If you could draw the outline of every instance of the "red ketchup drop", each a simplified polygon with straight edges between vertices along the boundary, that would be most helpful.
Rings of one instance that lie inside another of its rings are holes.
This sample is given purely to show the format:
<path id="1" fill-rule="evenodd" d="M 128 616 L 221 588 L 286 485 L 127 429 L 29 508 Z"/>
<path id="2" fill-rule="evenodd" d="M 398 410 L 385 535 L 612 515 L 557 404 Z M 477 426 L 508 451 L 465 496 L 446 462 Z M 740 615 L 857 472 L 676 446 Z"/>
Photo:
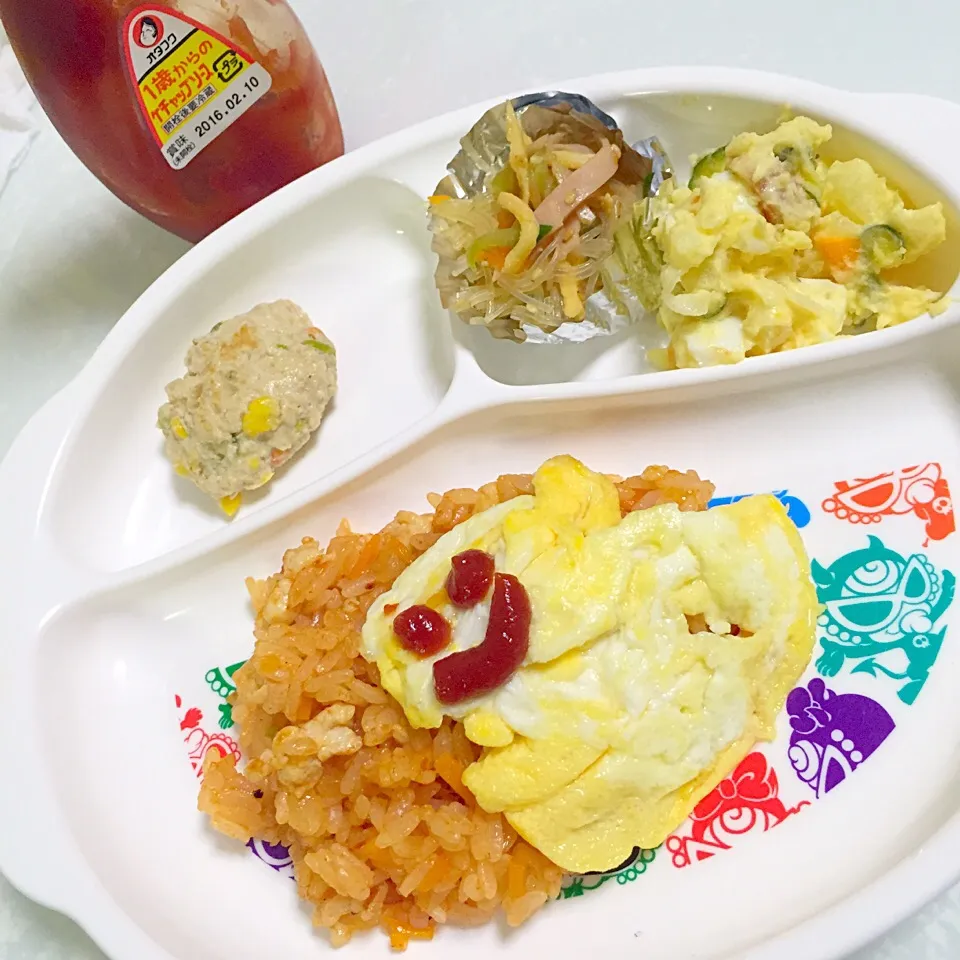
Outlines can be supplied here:
<path id="1" fill-rule="evenodd" d="M 508 680 L 521 664 L 528 650 L 531 619 L 531 607 L 527 592 L 517 578 L 511 575 L 497 573 L 494 578 L 494 587 L 489 620 L 484 639 L 477 647 L 452 654 L 435 662 L 433 666 L 435 691 L 439 702 L 446 704 L 453 704 L 496 689 Z"/>
<path id="2" fill-rule="evenodd" d="M 445 587 L 450 600 L 455 606 L 465 609 L 472 607 L 485 598 L 493 581 L 495 564 L 494 558 L 485 552 L 478 549 L 470 549 L 454 556 L 451 561 L 451 570 L 446 580 Z"/>
<path id="3" fill-rule="evenodd" d="M 393 631 L 399 638 L 403 647 L 421 656 L 429 656 L 442 650 L 450 641 L 451 630 L 449 622 L 437 611 L 425 605 L 414 605 L 398 614 L 393 620 Z"/>

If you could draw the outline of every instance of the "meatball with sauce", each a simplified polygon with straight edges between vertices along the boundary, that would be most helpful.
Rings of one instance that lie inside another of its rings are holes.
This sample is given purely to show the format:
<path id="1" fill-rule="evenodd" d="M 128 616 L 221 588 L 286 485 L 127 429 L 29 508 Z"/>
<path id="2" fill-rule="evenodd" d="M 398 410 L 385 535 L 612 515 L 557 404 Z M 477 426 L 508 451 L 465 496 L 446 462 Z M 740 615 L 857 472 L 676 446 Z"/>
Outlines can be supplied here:
<path id="1" fill-rule="evenodd" d="M 158 424 L 165 437 L 165 452 L 179 474 L 192 480 L 202 491 L 217 499 L 225 512 L 232 516 L 239 508 L 242 491 L 256 489 L 270 481 L 279 467 L 303 447 L 319 425 L 336 390 L 336 356 L 334 346 L 298 305 L 284 300 L 257 306 L 249 312 L 214 325 L 210 333 L 193 341 L 185 359 L 187 374 L 166 386 L 168 401 L 159 408 Z"/>

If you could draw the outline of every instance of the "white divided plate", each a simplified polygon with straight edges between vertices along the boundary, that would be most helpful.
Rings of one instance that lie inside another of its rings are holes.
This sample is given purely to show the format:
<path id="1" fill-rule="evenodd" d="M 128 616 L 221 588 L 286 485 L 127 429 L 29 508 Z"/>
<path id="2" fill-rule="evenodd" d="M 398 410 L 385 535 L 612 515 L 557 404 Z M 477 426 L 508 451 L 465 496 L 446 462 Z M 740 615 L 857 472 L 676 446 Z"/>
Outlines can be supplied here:
<path id="1" fill-rule="evenodd" d="M 886 331 L 722 368 L 649 374 L 631 336 L 560 348 L 500 344 L 450 322 L 437 303 L 423 202 L 482 105 L 428 123 L 362 149 L 282 190 L 208 238 L 157 281 L 119 323 L 82 374 L 32 419 L 0 468 L 0 497 L 8 524 L 0 555 L 7 613 L 0 681 L 0 736 L 6 773 L 0 804 L 0 869 L 28 895 L 75 917 L 116 960 L 312 958 L 328 949 L 299 906 L 282 849 L 245 849 L 214 834 L 196 811 L 197 767 L 206 751 L 235 749 L 223 707 L 232 668 L 253 649 L 244 576 L 266 576 L 303 534 L 327 539 L 345 515 L 357 530 L 379 529 L 399 508 L 425 509 L 425 493 L 531 470 L 552 454 L 573 453 L 598 470 L 630 474 L 653 462 L 693 469 L 716 482 L 718 498 L 772 490 L 785 501 L 814 559 L 823 613 L 814 660 L 787 704 L 776 740 L 748 757 L 658 851 L 640 851 L 616 872 L 568 881 L 563 896 L 519 931 L 443 929 L 434 942 L 410 947 L 423 956 L 598 952 L 654 959 L 827 960 L 889 927 L 960 874 L 960 728 L 958 608 L 951 606 L 960 556 L 948 483 L 960 484 L 960 432 L 956 398 L 927 361 L 933 332 L 957 323 L 960 308 Z M 334 409 L 309 448 L 230 524 L 168 468 L 153 421 L 167 381 L 178 375 L 188 341 L 234 313 L 282 296 L 299 302 L 338 345 L 341 387 Z M 594 99 L 620 121 L 629 140 L 657 133 L 676 163 L 740 130 L 772 125 L 784 104 L 833 122 L 837 151 L 864 155 L 919 203 L 943 199 L 951 236 L 919 279 L 952 288 L 960 265 L 960 193 L 951 179 L 960 142 L 960 107 L 919 97 L 853 95 L 777 76 L 706 69 L 643 71 L 562 84 Z M 386 940 L 378 935 L 355 939 L 343 955 L 388 956 Z"/>

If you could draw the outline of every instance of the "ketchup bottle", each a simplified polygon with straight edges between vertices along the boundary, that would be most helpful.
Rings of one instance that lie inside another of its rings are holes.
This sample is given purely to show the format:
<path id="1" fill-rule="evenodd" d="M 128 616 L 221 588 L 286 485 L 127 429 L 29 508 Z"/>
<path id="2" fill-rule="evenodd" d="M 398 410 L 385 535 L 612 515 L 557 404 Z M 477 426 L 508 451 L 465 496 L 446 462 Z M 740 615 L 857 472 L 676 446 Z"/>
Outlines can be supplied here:
<path id="1" fill-rule="evenodd" d="M 0 0 L 0 18 L 29 82 L 50 119 L 77 157 L 120 199 L 162 227 L 195 242 L 274 190 L 343 153 L 343 138 L 335 104 L 324 71 L 299 21 L 284 0 L 167 0 L 153 4 L 135 0 Z"/>

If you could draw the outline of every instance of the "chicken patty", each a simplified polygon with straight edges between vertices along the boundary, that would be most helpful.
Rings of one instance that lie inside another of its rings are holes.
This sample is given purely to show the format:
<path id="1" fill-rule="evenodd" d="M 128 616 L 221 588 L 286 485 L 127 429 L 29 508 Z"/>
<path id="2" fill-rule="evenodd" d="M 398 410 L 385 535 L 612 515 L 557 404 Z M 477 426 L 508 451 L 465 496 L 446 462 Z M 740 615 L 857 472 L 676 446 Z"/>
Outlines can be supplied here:
<path id="1" fill-rule="evenodd" d="M 166 386 L 168 401 L 159 408 L 158 424 L 165 437 L 164 451 L 179 474 L 192 480 L 203 491 L 218 500 L 228 516 L 239 508 L 242 491 L 256 489 L 271 481 L 277 469 L 303 447 L 320 424 L 337 385 L 335 347 L 298 305 L 286 300 L 259 305 L 247 313 L 216 324 L 208 334 L 193 341 L 185 359 L 187 374 Z"/>

